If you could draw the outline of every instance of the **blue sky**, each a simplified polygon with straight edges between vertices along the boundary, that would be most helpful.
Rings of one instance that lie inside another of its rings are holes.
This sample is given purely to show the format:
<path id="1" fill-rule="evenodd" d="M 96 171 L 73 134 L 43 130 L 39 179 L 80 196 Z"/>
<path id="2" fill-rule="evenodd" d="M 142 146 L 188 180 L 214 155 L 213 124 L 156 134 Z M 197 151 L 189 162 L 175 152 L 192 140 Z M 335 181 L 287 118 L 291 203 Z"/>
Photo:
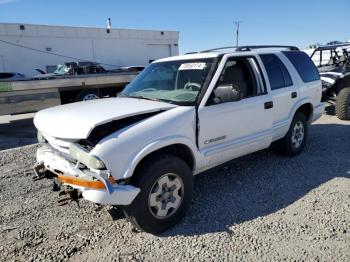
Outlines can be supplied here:
<path id="1" fill-rule="evenodd" d="M 311 43 L 318 42 L 324 43 L 334 40 L 345 40 L 350 39 L 350 0 L 293 0 L 280 1 L 276 0 L 225 0 L 206 1 L 194 0 L 177 0 L 173 1 L 161 0 L 134 0 L 130 1 L 104 0 L 97 1 L 93 0 L 61 0 L 57 1 L 41 0 L 0 0 L 0 22 L 6 22 L 81 26 L 106 27 L 106 18 L 111 17 L 113 28 L 155 29 L 180 31 L 180 53 L 211 48 L 220 46 L 235 45 L 235 35 L 234 20 L 241 20 L 240 45 L 251 44 L 292 44 L 303 48 Z"/>

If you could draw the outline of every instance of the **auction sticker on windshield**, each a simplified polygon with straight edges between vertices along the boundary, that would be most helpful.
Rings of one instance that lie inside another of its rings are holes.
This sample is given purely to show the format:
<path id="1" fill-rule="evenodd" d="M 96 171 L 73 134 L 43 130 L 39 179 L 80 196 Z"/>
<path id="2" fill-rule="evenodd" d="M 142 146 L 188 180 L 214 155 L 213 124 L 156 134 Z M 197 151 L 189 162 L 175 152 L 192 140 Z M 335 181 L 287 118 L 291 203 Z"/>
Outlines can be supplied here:
<path id="1" fill-rule="evenodd" d="M 181 64 L 181 65 L 178 70 L 203 70 L 205 67 L 206 63 L 200 62 L 196 63 L 187 63 Z"/>

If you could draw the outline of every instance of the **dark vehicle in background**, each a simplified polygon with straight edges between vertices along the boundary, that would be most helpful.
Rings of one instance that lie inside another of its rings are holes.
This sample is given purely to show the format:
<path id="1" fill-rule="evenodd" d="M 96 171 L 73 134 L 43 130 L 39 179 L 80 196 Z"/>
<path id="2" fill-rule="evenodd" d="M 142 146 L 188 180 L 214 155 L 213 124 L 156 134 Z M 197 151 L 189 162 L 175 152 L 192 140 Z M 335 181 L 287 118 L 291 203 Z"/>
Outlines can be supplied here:
<path id="1" fill-rule="evenodd" d="M 55 79 L 70 76 L 77 75 L 96 74 L 107 73 L 108 71 L 103 68 L 100 64 L 93 62 L 68 62 L 61 64 L 57 65 L 57 66 L 56 70 L 52 73 L 46 73 L 39 69 L 35 69 L 41 73 L 40 75 L 33 76 L 32 79 L 34 80 Z"/>
<path id="2" fill-rule="evenodd" d="M 52 73 L 48 73 L 40 69 L 35 69 L 42 74 L 40 74 L 32 77 L 32 80 L 43 80 L 52 79 L 65 78 L 75 76 L 85 75 L 102 74 L 114 73 L 127 72 L 140 72 L 145 68 L 142 66 L 133 66 L 121 67 L 114 69 L 110 70 L 106 70 L 103 66 L 95 62 L 85 61 L 81 62 L 68 62 L 61 64 L 57 65 L 56 70 Z"/>
<path id="3" fill-rule="evenodd" d="M 25 75 L 20 73 L 14 72 L 0 72 L 0 81 L 14 81 L 25 80 L 27 79 Z"/>
<path id="4" fill-rule="evenodd" d="M 143 66 L 128 66 L 124 67 L 121 67 L 122 70 L 127 70 L 139 72 L 143 71 L 145 67 Z"/>
<path id="5" fill-rule="evenodd" d="M 326 44 L 327 45 L 334 45 L 343 44 L 343 42 L 339 41 L 331 41 Z"/>
<path id="6" fill-rule="evenodd" d="M 320 74 L 322 82 L 322 96 L 323 100 L 335 100 L 336 102 L 335 108 L 337 117 L 342 120 L 350 120 L 350 42 L 345 44 L 340 44 L 321 46 L 314 50 L 310 57 L 316 65 Z"/>

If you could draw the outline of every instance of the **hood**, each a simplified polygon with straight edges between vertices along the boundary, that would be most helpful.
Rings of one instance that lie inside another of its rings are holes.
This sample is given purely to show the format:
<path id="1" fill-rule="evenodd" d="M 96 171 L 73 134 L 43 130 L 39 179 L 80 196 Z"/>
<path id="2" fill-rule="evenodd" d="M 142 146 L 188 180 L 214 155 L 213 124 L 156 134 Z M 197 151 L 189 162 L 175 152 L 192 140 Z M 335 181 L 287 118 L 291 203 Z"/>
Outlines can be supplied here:
<path id="1" fill-rule="evenodd" d="M 54 107 L 40 111 L 35 115 L 34 122 L 35 125 L 38 130 L 44 133 L 57 138 L 72 139 L 83 139 L 87 138 L 92 130 L 97 126 L 111 121 L 125 118 L 131 116 L 154 112 L 167 110 L 176 107 L 176 105 L 162 102 L 131 98 L 118 97 L 116 98 L 110 98 L 80 102 Z"/>

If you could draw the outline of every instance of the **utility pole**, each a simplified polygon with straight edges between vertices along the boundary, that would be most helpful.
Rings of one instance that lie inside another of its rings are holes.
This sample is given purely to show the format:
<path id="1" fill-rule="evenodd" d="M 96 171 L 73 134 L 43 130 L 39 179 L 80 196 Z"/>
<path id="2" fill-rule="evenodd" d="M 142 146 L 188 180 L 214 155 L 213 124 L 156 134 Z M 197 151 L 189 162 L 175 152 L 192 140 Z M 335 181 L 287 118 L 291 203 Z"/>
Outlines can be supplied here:
<path id="1" fill-rule="evenodd" d="M 111 18 L 108 18 L 107 21 L 107 31 L 106 29 L 107 33 L 110 33 L 111 27 L 112 26 L 111 23 Z"/>
<path id="2" fill-rule="evenodd" d="M 236 22 L 235 20 L 236 32 L 236 47 L 238 47 L 239 43 L 239 34 L 240 24 L 242 21 L 237 20 Z"/>

